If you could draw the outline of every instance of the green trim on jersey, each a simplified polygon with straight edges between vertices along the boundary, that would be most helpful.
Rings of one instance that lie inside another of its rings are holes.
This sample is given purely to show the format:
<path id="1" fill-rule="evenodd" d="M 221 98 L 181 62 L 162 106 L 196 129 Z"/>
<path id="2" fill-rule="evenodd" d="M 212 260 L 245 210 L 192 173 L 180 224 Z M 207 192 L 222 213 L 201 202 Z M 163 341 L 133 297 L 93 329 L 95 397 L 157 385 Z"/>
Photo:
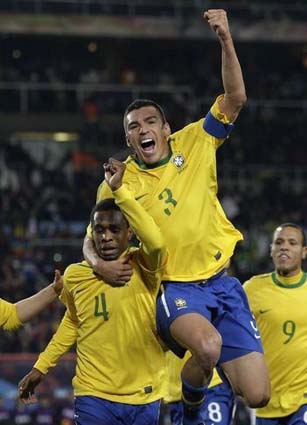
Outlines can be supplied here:
<path id="1" fill-rule="evenodd" d="M 293 288 L 297 288 L 301 286 L 306 282 L 307 278 L 307 273 L 303 272 L 301 279 L 297 283 L 289 284 L 283 283 L 278 280 L 276 271 L 275 271 L 271 273 L 271 276 L 274 283 L 278 286 L 284 288 L 292 289 Z"/>

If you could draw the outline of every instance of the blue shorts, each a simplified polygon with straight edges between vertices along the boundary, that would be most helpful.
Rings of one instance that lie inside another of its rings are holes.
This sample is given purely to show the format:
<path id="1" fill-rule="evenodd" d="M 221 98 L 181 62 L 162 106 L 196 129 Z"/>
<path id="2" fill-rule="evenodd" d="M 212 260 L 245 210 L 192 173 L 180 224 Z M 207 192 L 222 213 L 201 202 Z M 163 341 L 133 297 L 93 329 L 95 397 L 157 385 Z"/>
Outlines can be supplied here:
<path id="1" fill-rule="evenodd" d="M 214 387 L 207 389 L 204 403 L 201 409 L 201 418 L 206 425 L 231 425 L 232 414 L 234 405 L 234 395 L 229 384 L 223 383 Z M 171 422 L 172 425 L 182 425 L 183 417 L 183 412 L 182 401 L 174 402 L 168 404 Z"/>
<path id="2" fill-rule="evenodd" d="M 211 278 L 206 280 L 201 283 L 187 283 L 164 281 L 161 285 L 161 290 L 157 300 L 156 316 L 158 333 L 164 342 L 178 357 L 183 358 L 186 351 L 186 349 L 179 345 L 172 337 L 169 328 L 172 322 L 179 316 L 190 313 L 197 313 L 208 319 L 218 331 L 222 338 L 222 349 L 219 364 L 237 358 L 254 351 L 263 353 L 263 350 L 258 329 L 254 318 L 250 310 L 246 295 L 240 282 L 236 278 L 230 277 L 223 271 Z"/>
<path id="3" fill-rule="evenodd" d="M 78 425 L 158 425 L 159 421 L 160 407 L 161 403 L 160 400 L 154 402 L 141 405 L 137 405 L 127 404 L 109 401 L 98 397 L 90 396 L 79 396 L 75 398 L 75 424 Z"/>
<path id="4" fill-rule="evenodd" d="M 264 418 L 256 417 L 256 425 L 306 425 L 307 421 L 307 404 L 304 404 L 295 412 L 289 415 L 284 417 L 274 418 Z"/>

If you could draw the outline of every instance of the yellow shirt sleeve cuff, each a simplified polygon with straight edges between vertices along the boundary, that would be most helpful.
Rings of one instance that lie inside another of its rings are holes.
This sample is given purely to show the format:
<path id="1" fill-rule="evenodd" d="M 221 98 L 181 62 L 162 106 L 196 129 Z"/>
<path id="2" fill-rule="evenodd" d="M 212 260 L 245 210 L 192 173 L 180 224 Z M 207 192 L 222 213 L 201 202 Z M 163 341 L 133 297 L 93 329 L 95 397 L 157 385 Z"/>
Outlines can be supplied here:
<path id="1" fill-rule="evenodd" d="M 223 93 L 216 98 L 216 99 L 210 110 L 213 116 L 220 121 L 225 124 L 229 124 L 230 122 L 231 121 L 227 118 L 226 114 L 222 113 L 219 108 L 219 103 L 224 97 Z"/>

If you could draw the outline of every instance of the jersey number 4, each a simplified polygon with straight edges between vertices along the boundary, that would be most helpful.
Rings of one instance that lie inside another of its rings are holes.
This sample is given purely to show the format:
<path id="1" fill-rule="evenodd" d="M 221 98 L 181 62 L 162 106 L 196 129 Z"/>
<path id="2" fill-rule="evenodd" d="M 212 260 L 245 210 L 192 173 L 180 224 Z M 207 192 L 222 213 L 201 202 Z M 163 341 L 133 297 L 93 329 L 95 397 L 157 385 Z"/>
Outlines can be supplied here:
<path id="1" fill-rule="evenodd" d="M 101 292 L 100 296 L 96 296 L 95 299 L 95 306 L 94 315 L 95 317 L 99 317 L 103 316 L 104 320 L 107 321 L 108 319 L 109 314 L 107 310 L 105 294 Z"/>

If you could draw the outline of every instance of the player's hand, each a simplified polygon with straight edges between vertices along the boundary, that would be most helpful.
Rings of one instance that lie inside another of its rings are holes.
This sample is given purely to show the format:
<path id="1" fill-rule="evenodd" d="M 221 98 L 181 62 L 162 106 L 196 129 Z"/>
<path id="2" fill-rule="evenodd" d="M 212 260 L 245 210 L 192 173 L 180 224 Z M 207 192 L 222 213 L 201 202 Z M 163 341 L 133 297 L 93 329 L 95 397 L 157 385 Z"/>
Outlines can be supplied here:
<path id="1" fill-rule="evenodd" d="M 22 378 L 18 385 L 18 391 L 20 400 L 25 404 L 32 404 L 38 401 L 34 393 L 34 391 L 36 387 L 42 380 L 44 376 L 41 372 L 34 368 L 23 378 Z"/>
<path id="2" fill-rule="evenodd" d="M 61 294 L 63 287 L 63 280 L 61 274 L 59 270 L 55 270 L 55 275 L 53 283 L 51 284 L 54 290 L 58 296 Z"/>
<path id="3" fill-rule="evenodd" d="M 229 38 L 231 38 L 231 37 L 227 16 L 225 10 L 221 9 L 209 9 L 208 11 L 204 12 L 204 18 L 208 23 L 210 27 L 217 35 L 220 39 L 224 41 Z"/>
<path id="4" fill-rule="evenodd" d="M 129 256 L 123 256 L 116 260 L 110 261 L 104 261 L 98 258 L 92 266 L 94 271 L 94 272 L 101 276 L 105 282 L 109 284 L 114 287 L 118 287 L 126 285 L 129 282 L 132 275 L 132 268 L 129 262 Z"/>
<path id="5" fill-rule="evenodd" d="M 111 189 L 113 191 L 117 190 L 122 184 L 122 178 L 124 174 L 126 166 L 124 163 L 113 158 L 109 158 L 108 162 L 104 164 L 105 178 L 105 179 L 107 183 Z"/>

